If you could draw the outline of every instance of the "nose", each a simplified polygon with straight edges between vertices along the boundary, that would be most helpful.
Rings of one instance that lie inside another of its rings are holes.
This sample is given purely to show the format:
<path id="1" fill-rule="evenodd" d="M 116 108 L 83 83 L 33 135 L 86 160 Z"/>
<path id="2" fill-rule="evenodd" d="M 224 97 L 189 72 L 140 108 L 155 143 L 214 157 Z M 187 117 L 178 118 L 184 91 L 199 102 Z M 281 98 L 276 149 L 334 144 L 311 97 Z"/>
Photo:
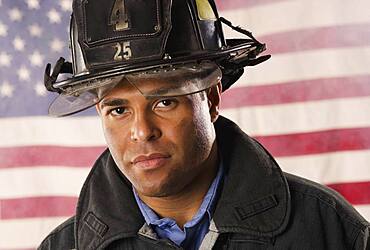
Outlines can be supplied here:
<path id="1" fill-rule="evenodd" d="M 152 141 L 158 139 L 161 135 L 161 131 L 156 123 L 150 115 L 144 112 L 143 113 L 137 114 L 136 114 L 133 122 L 131 128 L 131 140 L 137 142 L 141 142 Z"/>

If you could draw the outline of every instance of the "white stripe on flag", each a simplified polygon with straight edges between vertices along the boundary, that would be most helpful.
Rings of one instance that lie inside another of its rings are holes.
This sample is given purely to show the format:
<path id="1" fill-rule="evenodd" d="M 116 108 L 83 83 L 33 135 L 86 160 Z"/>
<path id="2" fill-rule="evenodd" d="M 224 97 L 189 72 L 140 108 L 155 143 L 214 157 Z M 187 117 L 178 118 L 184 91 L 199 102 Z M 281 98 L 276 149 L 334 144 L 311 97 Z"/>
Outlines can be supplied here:
<path id="1" fill-rule="evenodd" d="M 272 58 L 257 67 L 250 67 L 246 69 L 246 73 L 240 78 L 235 86 L 247 86 L 269 84 L 280 83 L 284 83 L 292 81 L 300 81 L 320 78 L 343 77 L 357 75 L 369 75 L 370 55 L 370 46 L 365 47 L 346 48 L 328 49 L 323 49 L 311 51 L 304 51 L 285 54 L 273 55 Z"/>
<path id="2" fill-rule="evenodd" d="M 364 150 L 362 151 L 348 151 L 315 155 L 290 157 L 280 157 L 276 159 L 282 169 L 286 172 L 300 176 L 321 183 L 327 184 L 340 183 L 344 183 L 368 181 L 370 180 L 369 164 L 368 160 L 370 159 L 370 150 Z"/>
<path id="3" fill-rule="evenodd" d="M 370 121 L 369 117 L 370 111 L 370 97 L 338 99 L 287 104 L 252 107 L 247 107 L 238 109 L 222 110 L 220 114 L 229 118 L 235 122 L 246 132 L 251 135 L 270 135 L 294 133 L 308 132 L 324 130 L 357 127 L 366 127 L 370 126 Z"/>
<path id="4" fill-rule="evenodd" d="M 62 217 L 55 217 L 53 218 L 43 218 L 11 220 L 1 220 L 0 223 L 1 240 L 0 241 L 0 249 L 21 249 L 36 248 L 47 235 L 58 225 L 68 218 Z"/>
<path id="5" fill-rule="evenodd" d="M 38 117 L 25 117 L 0 119 L 1 134 L 0 147 L 24 146 L 41 145 L 77 146 L 97 146 L 104 145 L 105 142 L 100 122 L 99 116 L 92 116 L 90 117 L 68 118 Z"/>
<path id="6" fill-rule="evenodd" d="M 370 221 L 370 205 L 358 205 L 354 206 L 359 213 L 368 221 Z"/>
<path id="7" fill-rule="evenodd" d="M 22 198 L 40 196 L 78 196 L 84 181 L 86 178 L 90 169 L 89 167 L 81 168 L 55 167 L 50 166 L 45 167 L 28 167 L 5 169 L 0 170 L 0 181 L 1 185 L 0 194 L 0 199 L 5 199 Z"/>
<path id="8" fill-rule="evenodd" d="M 364 10 L 369 9 L 369 4 L 368 0 L 347 1 L 339 0 L 313 0 L 309 1 L 299 0 L 293 1 L 284 1 L 248 8 L 233 9 L 220 12 L 220 14 L 234 23 L 253 32 L 257 37 L 268 34 L 300 29 L 341 25 L 348 24 L 364 23 L 370 21 L 370 17 L 369 12 Z M 235 31 L 225 30 L 226 37 L 233 37 Z M 340 6 L 340 10 L 345 10 L 346 14 L 337 11 L 333 11 L 334 6 Z"/>

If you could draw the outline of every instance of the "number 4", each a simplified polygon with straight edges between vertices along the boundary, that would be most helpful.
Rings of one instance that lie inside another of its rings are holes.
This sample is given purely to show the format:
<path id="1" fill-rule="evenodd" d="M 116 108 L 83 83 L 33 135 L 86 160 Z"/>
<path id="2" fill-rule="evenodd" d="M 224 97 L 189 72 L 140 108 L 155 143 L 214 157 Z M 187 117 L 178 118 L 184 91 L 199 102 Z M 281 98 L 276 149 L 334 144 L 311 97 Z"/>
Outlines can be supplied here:
<path id="1" fill-rule="evenodd" d="M 132 57 L 132 53 L 130 45 L 130 42 L 124 42 L 122 43 L 117 43 L 116 46 L 115 44 L 116 52 L 114 56 L 114 60 L 117 61 L 128 60 Z"/>
<path id="2" fill-rule="evenodd" d="M 110 21 L 109 25 L 114 25 L 114 30 L 117 31 L 122 31 L 128 29 L 129 29 L 129 23 L 128 18 L 125 7 L 125 1 L 123 0 L 116 0 L 112 10 Z"/>

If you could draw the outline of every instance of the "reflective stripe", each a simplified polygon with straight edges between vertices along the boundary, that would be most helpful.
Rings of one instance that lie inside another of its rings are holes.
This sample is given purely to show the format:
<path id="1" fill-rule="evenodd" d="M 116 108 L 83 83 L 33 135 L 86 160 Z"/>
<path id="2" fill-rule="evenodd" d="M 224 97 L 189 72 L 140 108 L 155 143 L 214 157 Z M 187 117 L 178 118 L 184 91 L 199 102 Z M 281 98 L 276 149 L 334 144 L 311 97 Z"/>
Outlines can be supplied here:
<path id="1" fill-rule="evenodd" d="M 200 20 L 217 20 L 217 19 L 213 10 L 208 0 L 196 0 L 196 3 L 198 12 L 198 16 Z"/>
<path id="2" fill-rule="evenodd" d="M 138 234 L 143 236 L 154 240 L 158 240 L 159 239 L 157 235 L 153 229 L 146 223 L 144 223 L 144 224 L 140 229 L 138 232 Z"/>
<path id="3" fill-rule="evenodd" d="M 219 232 L 213 220 L 211 220 L 210 224 L 209 231 L 205 236 L 203 240 L 199 249 L 202 250 L 207 250 L 212 249 L 216 242 L 218 238 L 219 234 Z"/>

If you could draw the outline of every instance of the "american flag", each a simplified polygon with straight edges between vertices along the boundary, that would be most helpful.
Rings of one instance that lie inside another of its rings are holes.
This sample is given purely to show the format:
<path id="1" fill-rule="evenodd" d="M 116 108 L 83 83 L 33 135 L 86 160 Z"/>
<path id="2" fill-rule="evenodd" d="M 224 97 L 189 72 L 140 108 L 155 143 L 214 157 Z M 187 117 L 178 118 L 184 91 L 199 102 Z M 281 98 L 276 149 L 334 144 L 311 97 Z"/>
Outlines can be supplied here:
<path id="1" fill-rule="evenodd" d="M 273 56 L 270 60 L 256 67 L 247 69 L 245 74 L 234 86 L 223 95 L 222 114 L 238 123 L 247 133 L 255 137 L 266 146 L 277 159 L 283 170 L 326 184 L 343 194 L 365 218 L 370 219 L 370 17 L 370 2 L 366 0 L 347 1 L 343 0 L 217 0 L 220 14 L 233 22 L 252 31 L 259 40 L 267 43 L 268 51 Z M 47 116 L 47 108 L 55 95 L 46 92 L 42 84 L 44 67 L 47 62 L 54 62 L 61 56 L 70 58 L 68 48 L 68 31 L 72 0 L 0 0 L 0 249 L 34 249 L 54 227 L 73 214 L 80 188 L 94 161 L 105 147 L 99 120 L 93 110 L 68 118 L 52 118 Z M 227 37 L 236 36 L 231 30 L 225 29 Z"/>

